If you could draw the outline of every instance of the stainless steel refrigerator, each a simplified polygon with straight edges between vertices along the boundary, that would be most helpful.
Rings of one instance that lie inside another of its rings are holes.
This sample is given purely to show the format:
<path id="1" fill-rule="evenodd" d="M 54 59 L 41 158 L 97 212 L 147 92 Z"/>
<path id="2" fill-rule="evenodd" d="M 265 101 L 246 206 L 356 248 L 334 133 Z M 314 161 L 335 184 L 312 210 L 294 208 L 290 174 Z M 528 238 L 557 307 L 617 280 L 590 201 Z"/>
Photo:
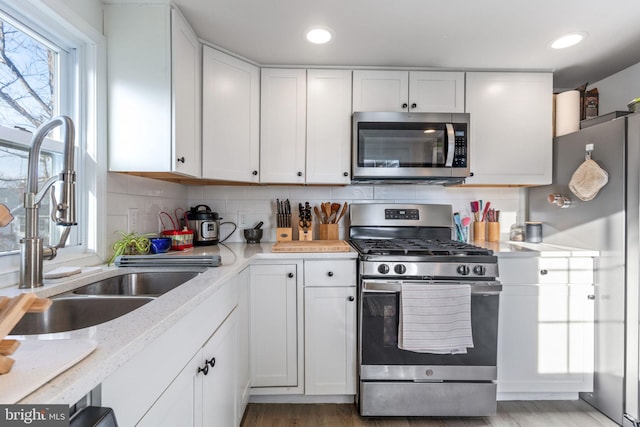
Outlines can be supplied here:
<path id="1" fill-rule="evenodd" d="M 640 419 L 639 388 L 639 328 L 640 238 L 639 222 L 640 214 L 640 113 L 614 119 L 553 140 L 553 185 L 534 187 L 527 190 L 527 208 L 529 221 L 543 221 L 543 242 L 599 250 L 601 255 L 595 261 L 595 323 L 594 386 L 593 391 L 579 396 L 619 424 L 627 426 L 637 426 Z M 608 174 L 608 182 L 591 201 L 581 201 L 571 192 L 568 185 L 574 172 L 585 160 L 586 151 L 592 147 L 591 156 Z M 555 194 L 570 198 L 571 204 L 565 209 L 549 202 L 550 196 Z"/>

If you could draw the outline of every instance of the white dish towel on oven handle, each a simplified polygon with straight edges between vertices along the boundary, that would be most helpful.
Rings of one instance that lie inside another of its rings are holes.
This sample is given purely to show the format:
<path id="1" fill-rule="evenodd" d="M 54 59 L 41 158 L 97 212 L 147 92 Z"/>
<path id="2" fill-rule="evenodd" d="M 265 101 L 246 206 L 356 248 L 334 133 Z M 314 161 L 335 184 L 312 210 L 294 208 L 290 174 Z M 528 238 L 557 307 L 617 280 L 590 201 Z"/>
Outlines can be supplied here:
<path id="1" fill-rule="evenodd" d="M 471 290 L 469 285 L 435 285 L 403 283 L 400 298 L 400 307 L 398 341 L 398 348 L 405 350 L 422 353 L 445 354 L 465 354 L 468 348 L 474 348 L 471 324 Z"/>

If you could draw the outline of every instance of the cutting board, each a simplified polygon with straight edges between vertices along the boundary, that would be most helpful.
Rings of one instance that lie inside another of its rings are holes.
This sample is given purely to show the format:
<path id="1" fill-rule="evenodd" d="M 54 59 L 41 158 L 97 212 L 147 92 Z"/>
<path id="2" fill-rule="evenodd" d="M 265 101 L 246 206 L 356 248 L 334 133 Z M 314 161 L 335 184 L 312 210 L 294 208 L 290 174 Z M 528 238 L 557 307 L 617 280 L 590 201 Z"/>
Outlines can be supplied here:
<path id="1" fill-rule="evenodd" d="M 50 380 L 59 375 L 89 355 L 97 346 L 95 341 L 87 339 L 62 339 L 58 340 L 24 340 L 15 354 L 15 362 L 11 371 L 0 376 L 0 404 L 14 404 L 43 385 Z"/>
<path id="2" fill-rule="evenodd" d="M 351 246 L 346 241 L 340 240 L 314 240 L 310 241 L 292 241 L 278 242 L 273 245 L 272 250 L 274 252 L 292 252 L 301 253 L 306 252 L 310 253 L 315 252 L 348 252 L 351 250 Z"/>

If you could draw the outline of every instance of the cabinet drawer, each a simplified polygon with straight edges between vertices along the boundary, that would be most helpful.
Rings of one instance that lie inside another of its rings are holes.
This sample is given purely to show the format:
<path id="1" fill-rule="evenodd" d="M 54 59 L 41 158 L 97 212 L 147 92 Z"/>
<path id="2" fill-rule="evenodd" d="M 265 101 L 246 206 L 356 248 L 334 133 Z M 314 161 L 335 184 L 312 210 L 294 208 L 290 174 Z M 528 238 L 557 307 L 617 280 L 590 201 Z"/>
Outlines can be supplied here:
<path id="1" fill-rule="evenodd" d="M 356 281 L 356 265 L 355 260 L 318 260 L 316 261 L 305 261 L 304 268 L 305 282 L 305 286 L 353 286 Z"/>
<path id="2" fill-rule="evenodd" d="M 569 283 L 569 258 L 539 258 L 538 268 L 539 266 L 538 277 L 538 283 L 543 284 L 547 284 L 558 283 L 565 284 Z"/>

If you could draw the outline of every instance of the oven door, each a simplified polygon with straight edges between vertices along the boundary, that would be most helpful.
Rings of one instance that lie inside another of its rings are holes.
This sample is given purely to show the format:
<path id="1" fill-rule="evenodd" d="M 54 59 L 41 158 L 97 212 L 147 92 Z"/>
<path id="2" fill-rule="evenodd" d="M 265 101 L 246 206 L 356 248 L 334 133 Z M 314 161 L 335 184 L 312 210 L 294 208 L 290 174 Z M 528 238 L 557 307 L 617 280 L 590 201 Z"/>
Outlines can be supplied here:
<path id="1" fill-rule="evenodd" d="M 398 338 L 400 291 L 402 282 L 394 281 L 363 280 L 361 289 L 359 335 L 360 380 L 453 381 L 494 381 L 497 377 L 496 363 L 497 347 L 498 315 L 500 284 L 496 282 L 478 284 L 470 283 L 471 287 L 471 312 L 472 334 L 474 347 L 467 349 L 467 354 L 439 354 L 412 352 L 398 348 Z M 453 282 L 434 282 L 404 281 L 404 283 L 422 283 L 445 286 Z"/>

